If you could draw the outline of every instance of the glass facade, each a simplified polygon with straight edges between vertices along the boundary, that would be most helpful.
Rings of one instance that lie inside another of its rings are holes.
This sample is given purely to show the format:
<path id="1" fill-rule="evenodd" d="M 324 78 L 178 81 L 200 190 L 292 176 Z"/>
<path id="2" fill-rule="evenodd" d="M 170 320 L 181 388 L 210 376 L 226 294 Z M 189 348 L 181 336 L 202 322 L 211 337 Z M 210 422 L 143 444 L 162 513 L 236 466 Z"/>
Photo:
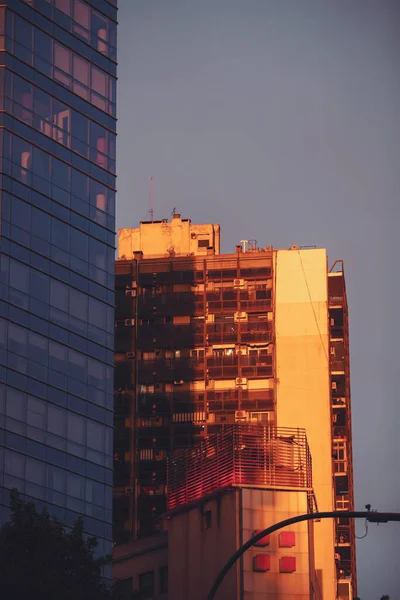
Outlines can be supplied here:
<path id="1" fill-rule="evenodd" d="M 116 116 L 116 2 L 108 0 L 6 0 L 0 8 L 0 451 L 0 523 L 7 520 L 9 491 L 13 487 L 70 526 L 78 516 L 84 515 L 86 531 L 99 539 L 98 554 L 111 552 L 113 425 L 115 167 Z"/>

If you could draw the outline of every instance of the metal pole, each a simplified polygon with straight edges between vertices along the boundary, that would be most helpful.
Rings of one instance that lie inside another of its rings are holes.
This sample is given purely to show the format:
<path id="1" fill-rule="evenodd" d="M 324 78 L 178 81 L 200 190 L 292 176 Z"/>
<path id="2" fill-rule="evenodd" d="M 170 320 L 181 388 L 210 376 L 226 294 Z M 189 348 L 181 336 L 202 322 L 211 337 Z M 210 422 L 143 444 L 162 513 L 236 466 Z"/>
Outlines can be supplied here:
<path id="1" fill-rule="evenodd" d="M 383 523 L 390 521 L 400 521 L 400 513 L 383 513 L 372 511 L 363 512 L 359 511 L 336 511 L 332 512 L 311 513 L 300 515 L 284 520 L 269 527 L 261 531 L 252 537 L 239 548 L 229 559 L 221 570 L 216 578 L 212 587 L 208 595 L 207 600 L 214 600 L 219 587 L 229 570 L 235 563 L 246 551 L 249 548 L 265 536 L 270 534 L 287 526 L 301 521 L 318 520 L 330 518 L 364 518 L 370 522 Z"/>

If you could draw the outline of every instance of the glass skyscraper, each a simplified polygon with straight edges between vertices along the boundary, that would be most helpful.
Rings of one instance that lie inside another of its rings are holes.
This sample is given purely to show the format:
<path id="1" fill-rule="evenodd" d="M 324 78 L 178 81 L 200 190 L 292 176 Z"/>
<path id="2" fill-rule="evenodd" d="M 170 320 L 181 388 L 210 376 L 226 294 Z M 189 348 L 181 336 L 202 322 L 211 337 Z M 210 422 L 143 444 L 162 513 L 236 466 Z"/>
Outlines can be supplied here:
<path id="1" fill-rule="evenodd" d="M 116 97 L 116 0 L 4 0 L 0 9 L 0 301 L 0 523 L 8 519 L 9 489 L 15 488 L 70 526 L 78 516 L 84 515 L 85 530 L 99 538 L 99 555 L 111 551 L 112 502 L 114 274 Z"/>

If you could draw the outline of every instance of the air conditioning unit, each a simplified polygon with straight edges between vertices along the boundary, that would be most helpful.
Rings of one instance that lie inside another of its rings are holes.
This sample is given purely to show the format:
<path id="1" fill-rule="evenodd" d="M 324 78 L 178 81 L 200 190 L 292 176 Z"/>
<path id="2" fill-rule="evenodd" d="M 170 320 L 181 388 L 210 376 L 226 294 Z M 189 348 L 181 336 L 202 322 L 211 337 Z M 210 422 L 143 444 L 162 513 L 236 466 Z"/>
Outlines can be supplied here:
<path id="1" fill-rule="evenodd" d="M 124 324 L 126 326 L 134 326 L 135 324 L 135 319 L 131 318 L 133 319 L 125 319 Z"/>
<path id="2" fill-rule="evenodd" d="M 246 312 L 242 311 L 238 312 L 235 312 L 234 315 L 234 321 L 237 322 L 239 321 L 246 322 L 248 321 L 248 315 Z"/>
<path id="3" fill-rule="evenodd" d="M 206 323 L 214 323 L 215 321 L 215 315 L 213 314 L 209 314 L 207 315 L 206 316 Z"/>
<path id="4" fill-rule="evenodd" d="M 125 295 L 127 296 L 136 297 L 137 295 L 137 291 L 136 289 L 126 288 L 125 291 Z"/>
<path id="5" fill-rule="evenodd" d="M 210 423 L 215 423 L 215 413 L 209 413 L 207 417 L 207 422 Z"/>
<path id="6" fill-rule="evenodd" d="M 243 279 L 234 279 L 233 282 L 235 288 L 243 288 L 245 285 L 245 280 Z"/>
<path id="7" fill-rule="evenodd" d="M 265 251 L 269 252 L 273 250 L 273 249 L 272 245 L 269 245 L 265 247 Z"/>
<path id="8" fill-rule="evenodd" d="M 337 390 L 337 384 L 336 382 L 332 382 L 332 390 Z"/>
<path id="9" fill-rule="evenodd" d="M 235 412 L 235 421 L 247 421 L 248 417 L 248 412 L 243 410 L 238 410 L 236 411 Z"/>
<path id="10" fill-rule="evenodd" d="M 134 359 L 135 357 L 135 353 L 133 352 L 127 352 L 125 356 L 126 356 L 126 358 L 130 359 Z"/>
<path id="11" fill-rule="evenodd" d="M 235 381 L 236 381 L 236 386 L 247 386 L 247 378 L 241 377 L 237 377 Z"/>
<path id="12" fill-rule="evenodd" d="M 133 487 L 125 487 L 125 493 L 128 494 L 133 494 Z"/>

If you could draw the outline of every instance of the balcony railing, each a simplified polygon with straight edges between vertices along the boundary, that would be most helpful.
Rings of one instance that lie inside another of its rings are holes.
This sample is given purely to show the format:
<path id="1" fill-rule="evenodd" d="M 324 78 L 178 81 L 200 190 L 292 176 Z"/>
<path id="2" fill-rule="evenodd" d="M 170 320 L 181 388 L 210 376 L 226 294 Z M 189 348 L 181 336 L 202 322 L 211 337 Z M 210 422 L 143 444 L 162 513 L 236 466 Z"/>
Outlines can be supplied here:
<path id="1" fill-rule="evenodd" d="M 223 432 L 205 439 L 192 448 L 176 452 L 168 462 L 168 509 L 170 510 L 201 498 L 213 492 L 231 486 L 255 486 L 270 489 L 300 489 L 312 493 L 312 472 L 311 457 L 304 429 L 293 429 L 244 424 L 233 425 Z"/>

